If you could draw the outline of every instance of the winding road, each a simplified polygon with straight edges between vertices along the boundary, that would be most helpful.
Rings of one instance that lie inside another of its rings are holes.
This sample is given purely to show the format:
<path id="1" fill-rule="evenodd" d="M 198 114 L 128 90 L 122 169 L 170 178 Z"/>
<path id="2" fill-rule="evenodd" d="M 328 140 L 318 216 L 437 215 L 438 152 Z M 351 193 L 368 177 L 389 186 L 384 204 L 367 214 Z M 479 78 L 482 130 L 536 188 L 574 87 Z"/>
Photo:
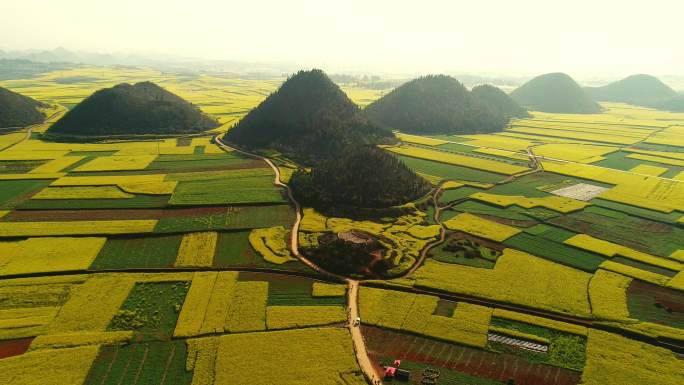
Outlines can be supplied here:
<path id="1" fill-rule="evenodd" d="M 300 261 L 319 273 L 332 277 L 339 281 L 343 281 L 347 283 L 348 312 L 347 327 L 351 335 L 355 354 L 359 366 L 367 380 L 372 384 L 380 383 L 381 379 L 374 367 L 368 355 L 365 341 L 361 332 L 360 325 L 354 323 L 359 315 L 358 300 L 359 282 L 350 278 L 333 273 L 322 268 L 305 257 L 299 252 L 298 245 L 298 232 L 302 217 L 301 205 L 293 196 L 291 188 L 280 179 L 280 172 L 277 166 L 268 158 L 241 150 L 228 145 L 223 142 L 218 134 L 213 138 L 219 146 L 230 151 L 234 151 L 253 158 L 261 159 L 271 167 L 275 174 L 274 185 L 282 187 L 285 189 L 289 199 L 294 206 L 296 213 L 296 218 L 290 233 L 290 247 L 292 254 L 296 256 Z"/>

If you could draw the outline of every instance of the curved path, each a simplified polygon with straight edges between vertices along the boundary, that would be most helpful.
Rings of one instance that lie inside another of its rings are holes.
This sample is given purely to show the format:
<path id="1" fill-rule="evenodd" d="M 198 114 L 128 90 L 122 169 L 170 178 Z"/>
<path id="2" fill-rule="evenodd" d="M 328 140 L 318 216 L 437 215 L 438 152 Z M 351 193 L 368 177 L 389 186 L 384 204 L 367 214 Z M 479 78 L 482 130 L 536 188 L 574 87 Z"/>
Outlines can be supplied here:
<path id="1" fill-rule="evenodd" d="M 300 261 L 319 273 L 333 277 L 338 280 L 347 282 L 348 310 L 347 328 L 349 329 L 352 338 L 353 346 L 358 364 L 367 380 L 372 384 L 381 382 L 381 379 L 375 370 L 368 355 L 365 342 L 359 325 L 355 324 L 355 320 L 359 317 L 358 300 L 358 294 L 359 282 L 350 278 L 333 273 L 322 268 L 309 260 L 300 253 L 298 247 L 298 232 L 302 217 L 302 213 L 301 206 L 294 197 L 290 187 L 281 181 L 279 168 L 268 158 L 232 147 L 224 143 L 218 134 L 214 138 L 215 142 L 221 147 L 228 150 L 237 152 L 250 157 L 260 159 L 267 163 L 273 169 L 275 176 L 274 185 L 282 187 L 286 190 L 289 200 L 293 203 L 296 213 L 296 219 L 292 227 L 290 234 L 290 247 L 292 254 L 296 256 Z"/>

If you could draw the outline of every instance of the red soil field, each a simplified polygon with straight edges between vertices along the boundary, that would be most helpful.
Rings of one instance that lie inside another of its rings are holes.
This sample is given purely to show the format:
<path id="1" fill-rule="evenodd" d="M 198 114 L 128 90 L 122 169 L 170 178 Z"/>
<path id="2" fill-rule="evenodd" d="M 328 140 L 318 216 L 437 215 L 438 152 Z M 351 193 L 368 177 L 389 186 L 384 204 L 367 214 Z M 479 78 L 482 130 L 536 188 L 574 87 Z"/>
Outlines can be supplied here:
<path id="1" fill-rule="evenodd" d="M 9 357 L 14 356 L 20 355 L 26 352 L 34 338 L 30 337 L 31 338 L 14 339 L 12 340 L 0 341 L 0 359 Z"/>
<path id="2" fill-rule="evenodd" d="M 503 382 L 513 379 L 516 385 L 576 385 L 580 382 L 581 373 L 544 364 L 530 362 L 521 357 L 507 354 L 500 354 L 421 337 L 387 330 L 375 327 L 363 326 L 362 331 L 364 335 L 371 360 L 378 365 L 377 370 L 381 370 L 378 361 L 381 357 L 390 357 L 394 359 L 405 359 L 416 362 L 450 369 L 474 376 L 496 380 Z"/>

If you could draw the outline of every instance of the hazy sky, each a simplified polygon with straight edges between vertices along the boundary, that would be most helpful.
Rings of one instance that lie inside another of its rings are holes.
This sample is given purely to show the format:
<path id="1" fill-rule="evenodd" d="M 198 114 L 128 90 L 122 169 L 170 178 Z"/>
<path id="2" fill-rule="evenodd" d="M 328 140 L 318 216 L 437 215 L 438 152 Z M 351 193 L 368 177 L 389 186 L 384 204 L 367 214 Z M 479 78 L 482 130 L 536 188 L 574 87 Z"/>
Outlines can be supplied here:
<path id="1" fill-rule="evenodd" d="M 457 1 L 426 0 L 418 1 L 387 0 L 343 1 L 321 0 L 185 0 L 0 0 L 0 49 L 51 49 L 59 46 L 98 52 L 138 52 L 171 54 L 214 59 L 281 61 L 330 69 L 369 70 L 389 73 L 450 71 L 524 73 L 562 71 L 577 75 L 617 76 L 636 72 L 684 75 L 684 51 L 682 41 L 684 34 L 684 0 L 631 1 L 627 0 L 473 0 Z"/>

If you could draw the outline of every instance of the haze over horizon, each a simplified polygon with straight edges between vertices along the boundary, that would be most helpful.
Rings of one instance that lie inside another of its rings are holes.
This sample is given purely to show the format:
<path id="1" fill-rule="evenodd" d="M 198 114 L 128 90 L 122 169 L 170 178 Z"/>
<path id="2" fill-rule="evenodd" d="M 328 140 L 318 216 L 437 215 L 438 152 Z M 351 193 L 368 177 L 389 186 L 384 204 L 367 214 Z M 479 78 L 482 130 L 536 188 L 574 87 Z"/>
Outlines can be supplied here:
<path id="1" fill-rule="evenodd" d="M 645 8 L 638 4 L 612 0 L 600 2 L 581 0 L 565 4 L 538 0 L 504 1 L 486 0 L 465 5 L 443 0 L 427 0 L 419 6 L 383 0 L 370 3 L 354 0 L 337 5 L 309 0 L 232 2 L 201 0 L 192 2 L 152 0 L 143 2 L 130 0 L 114 2 L 29 0 L 21 2 L 4 0 L 0 26 L 0 50 L 52 49 L 56 47 L 104 53 L 119 52 L 190 57 L 205 59 L 288 63 L 303 67 L 319 67 L 329 70 L 352 70 L 388 73 L 461 71 L 479 73 L 526 74 L 561 71 L 578 76 L 621 76 L 637 73 L 660 75 L 682 75 L 684 52 L 676 51 L 680 15 L 684 13 L 684 3 L 671 0 L 653 0 Z"/>

